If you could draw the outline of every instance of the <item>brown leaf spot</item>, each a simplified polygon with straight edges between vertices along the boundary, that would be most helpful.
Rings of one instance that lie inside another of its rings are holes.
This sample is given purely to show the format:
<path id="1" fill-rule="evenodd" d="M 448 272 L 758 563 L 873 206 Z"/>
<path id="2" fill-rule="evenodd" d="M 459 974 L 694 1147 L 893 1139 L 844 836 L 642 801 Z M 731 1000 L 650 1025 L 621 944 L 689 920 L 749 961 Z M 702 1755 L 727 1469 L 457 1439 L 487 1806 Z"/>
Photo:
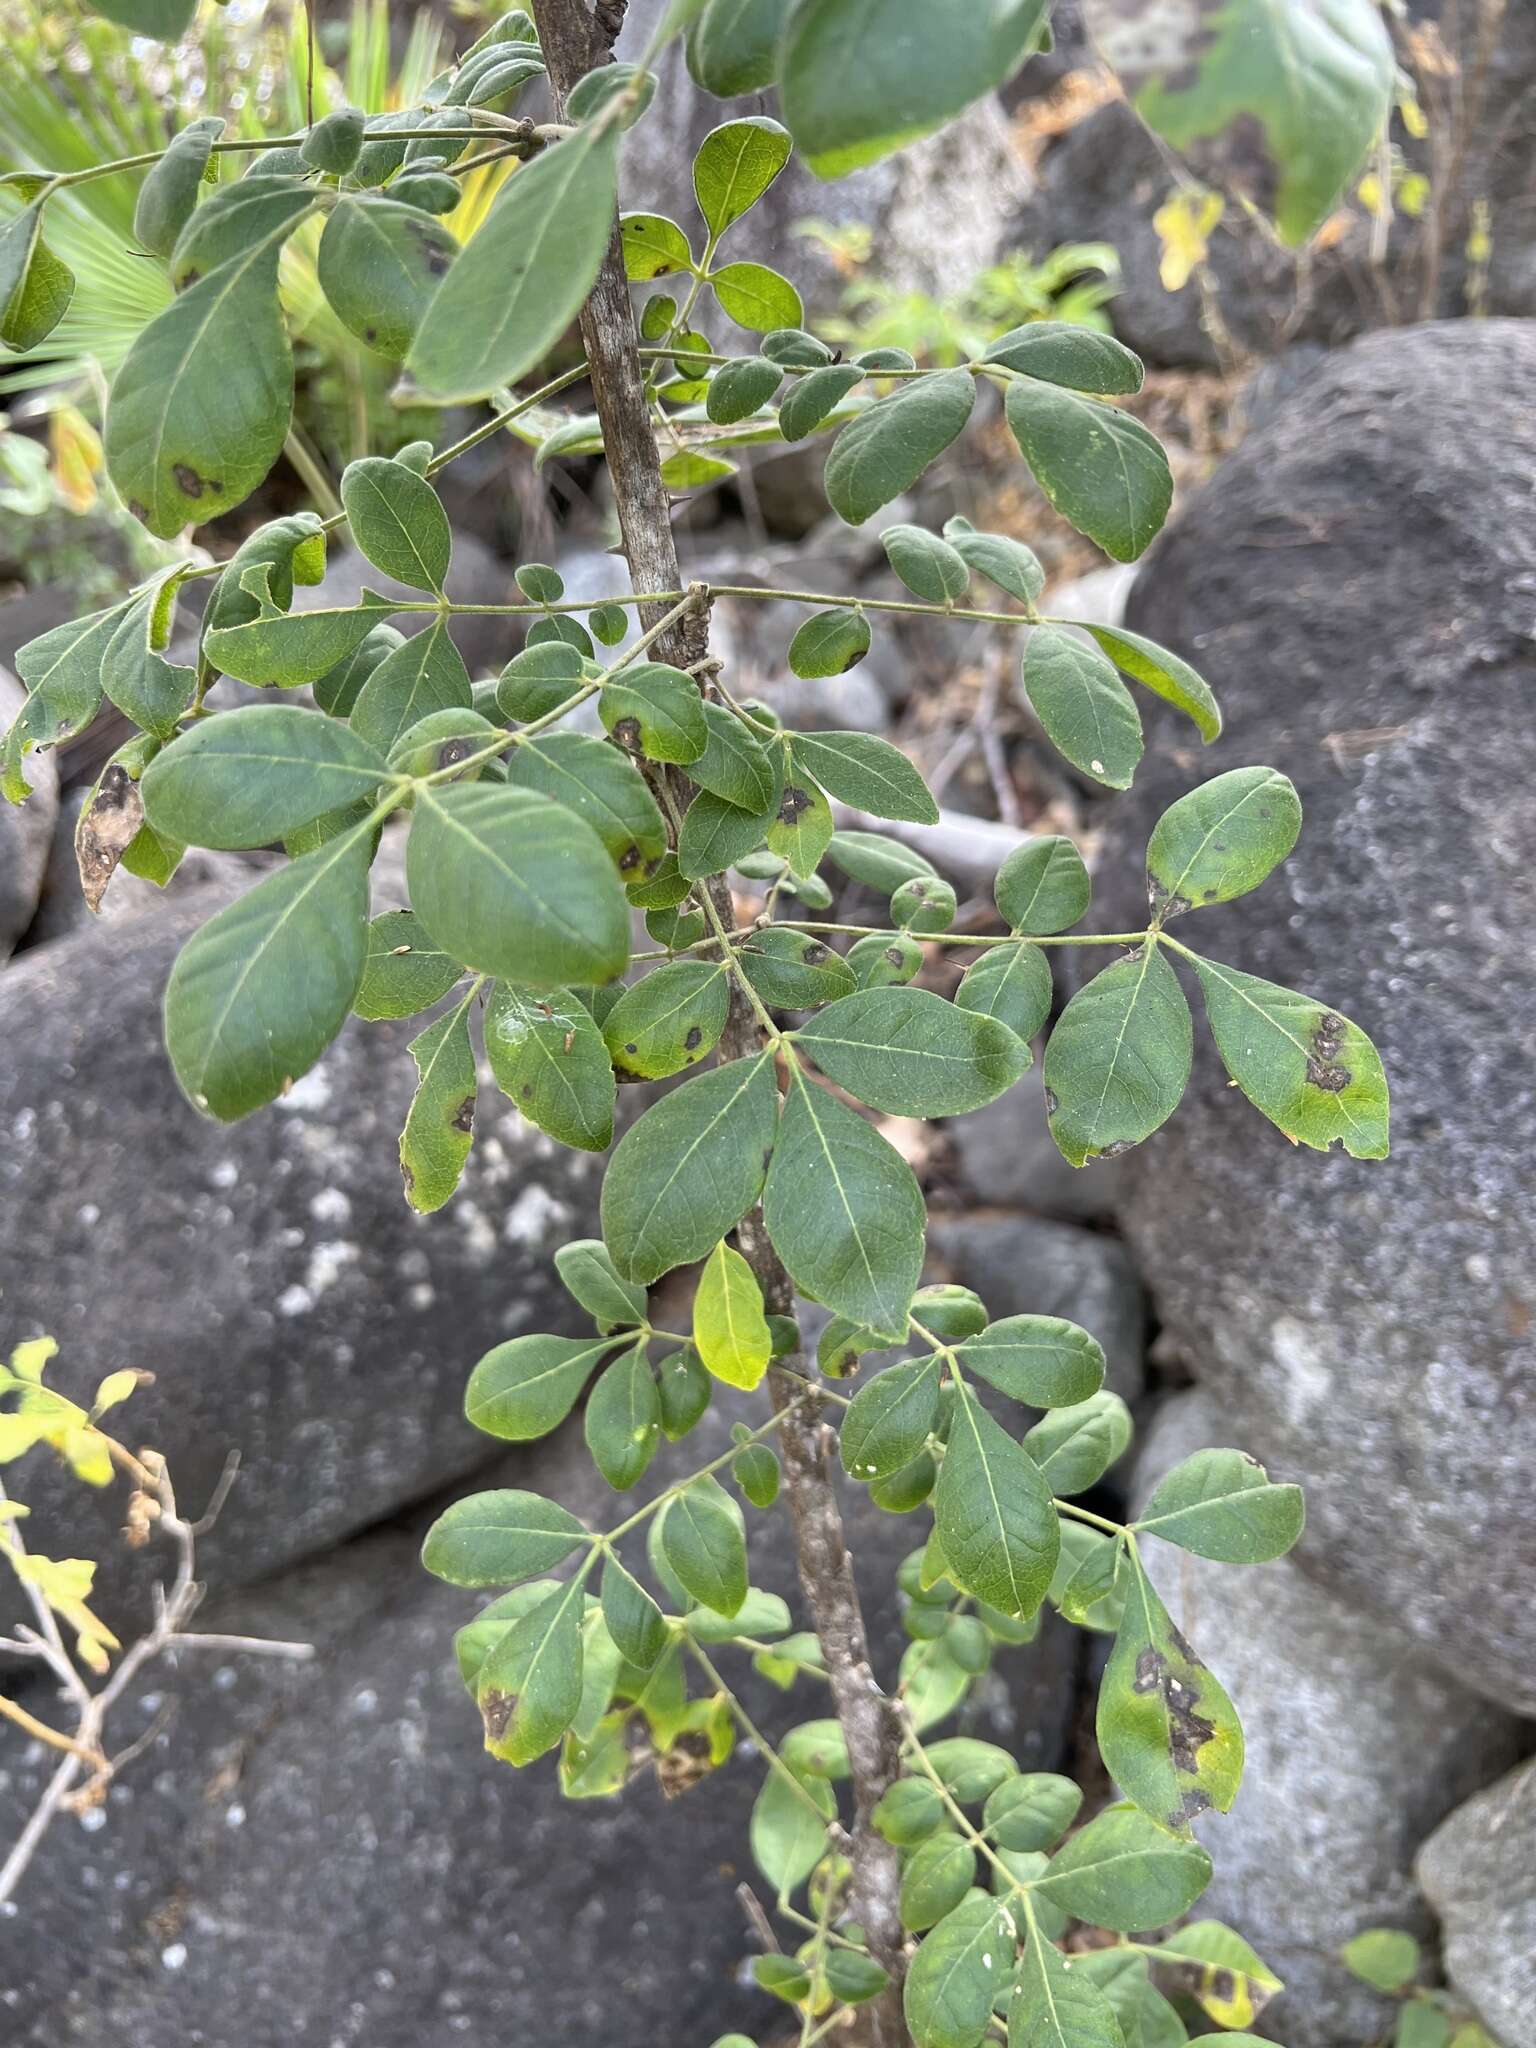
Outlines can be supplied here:
<path id="1" fill-rule="evenodd" d="M 467 1134 L 472 1132 L 475 1112 L 475 1096 L 470 1096 L 459 1105 L 452 1118 L 451 1123 L 454 1130 Z"/>
<path id="2" fill-rule="evenodd" d="M 218 491 L 223 487 L 218 480 L 203 478 L 190 464 L 179 462 L 171 466 L 173 479 L 183 494 L 195 500 L 201 497 L 205 491 Z"/>
<path id="3" fill-rule="evenodd" d="M 1310 1037 L 1306 1074 L 1308 1083 L 1326 1092 L 1337 1094 L 1348 1088 L 1352 1079 L 1351 1071 L 1338 1061 L 1337 1056 L 1342 1045 L 1345 1028 L 1344 1020 L 1335 1013 L 1325 1011 Z"/>
<path id="4" fill-rule="evenodd" d="M 778 814 L 783 823 L 793 825 L 801 814 L 812 806 L 813 799 L 809 792 L 794 785 L 786 785 Z"/>
<path id="5" fill-rule="evenodd" d="M 696 1026 L 690 1029 L 685 1038 L 685 1050 L 694 1051 L 699 1045 L 702 1039 L 702 1030 Z"/>
<path id="6" fill-rule="evenodd" d="M 104 772 L 95 795 L 80 815 L 75 836 L 75 849 L 84 902 L 93 914 L 98 914 L 104 893 L 120 861 L 142 825 L 144 812 L 138 787 L 120 763 L 112 763 Z"/>
<path id="7" fill-rule="evenodd" d="M 479 1703 L 487 1739 L 491 1743 L 501 1740 L 505 1733 L 515 1708 L 517 1696 L 499 1691 L 490 1691 L 480 1697 Z"/>

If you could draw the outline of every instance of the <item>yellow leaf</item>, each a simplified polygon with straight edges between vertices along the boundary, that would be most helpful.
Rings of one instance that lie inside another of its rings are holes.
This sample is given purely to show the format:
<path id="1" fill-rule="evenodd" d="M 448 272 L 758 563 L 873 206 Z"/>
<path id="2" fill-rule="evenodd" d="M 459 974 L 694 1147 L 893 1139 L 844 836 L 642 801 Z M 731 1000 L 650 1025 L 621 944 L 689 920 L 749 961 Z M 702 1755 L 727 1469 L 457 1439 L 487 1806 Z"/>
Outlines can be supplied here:
<path id="1" fill-rule="evenodd" d="M 51 1609 L 75 1631 L 80 1660 L 97 1675 L 108 1669 L 110 1650 L 119 1648 L 118 1639 L 85 1605 L 93 1586 L 95 1563 L 79 1559 L 52 1560 L 35 1553 L 19 1554 L 12 1549 L 10 1559 L 20 1579 L 35 1586 Z"/>
<path id="2" fill-rule="evenodd" d="M 1153 223 L 1161 244 L 1160 279 L 1166 291 L 1182 290 L 1208 254 L 1208 238 L 1222 216 L 1224 202 L 1219 194 L 1180 189 L 1155 212 Z"/>
<path id="3" fill-rule="evenodd" d="M 106 1410 L 119 1404 L 134 1392 L 139 1382 L 140 1375 L 134 1369 L 125 1368 L 106 1376 L 98 1386 L 92 1408 L 92 1414 L 98 1416 Z"/>
<path id="4" fill-rule="evenodd" d="M 19 1378 L 40 1386 L 47 1363 L 58 1353 L 57 1340 L 45 1336 L 22 1343 L 13 1350 L 11 1357 L 11 1369 Z"/>
<path id="5" fill-rule="evenodd" d="M 50 419 L 50 443 L 55 487 L 62 502 L 72 511 L 82 514 L 93 508 L 99 495 L 97 481 L 102 469 L 103 453 L 101 441 L 94 428 L 74 406 L 63 403 L 54 410 Z"/>
<path id="6" fill-rule="evenodd" d="M 1400 80 L 1397 110 L 1407 133 L 1415 139 L 1424 139 L 1428 133 L 1429 125 L 1427 117 L 1416 96 L 1399 74 Z"/>
<path id="7" fill-rule="evenodd" d="M 1381 180 L 1375 172 L 1369 172 L 1359 180 L 1356 190 L 1359 201 L 1373 218 L 1379 218 L 1384 208 L 1384 198 Z"/>
<path id="8" fill-rule="evenodd" d="M 701 1358 L 709 1372 L 722 1381 L 749 1390 L 760 1384 L 771 1356 L 772 1340 L 765 1317 L 761 1291 L 744 1257 L 721 1242 L 706 1260 L 695 1299 L 693 1337 Z"/>

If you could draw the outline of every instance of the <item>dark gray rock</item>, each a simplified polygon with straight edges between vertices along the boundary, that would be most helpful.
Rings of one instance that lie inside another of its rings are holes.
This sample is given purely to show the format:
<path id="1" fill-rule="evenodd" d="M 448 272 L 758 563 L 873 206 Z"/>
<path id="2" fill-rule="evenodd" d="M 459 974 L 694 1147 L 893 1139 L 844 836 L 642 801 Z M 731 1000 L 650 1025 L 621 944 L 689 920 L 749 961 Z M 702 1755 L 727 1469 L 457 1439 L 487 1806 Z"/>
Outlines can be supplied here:
<path id="1" fill-rule="evenodd" d="M 1149 1538 L 1142 1547 L 1148 1571 L 1174 1618 L 1229 1692 L 1241 1716 L 1246 1742 L 1245 1776 L 1230 1816 L 1208 1815 L 1195 1825 L 1215 1862 L 1215 1876 L 1197 1911 L 1231 1924 L 1254 1945 L 1288 1987 L 1266 2012 L 1260 2031 L 1295 2048 L 1332 2048 L 1384 2035 L 1392 2007 L 1350 1976 L 1336 1958 L 1339 1945 L 1365 1928 L 1387 1923 L 1426 1937 L 1430 1923 L 1410 1873 L 1414 1852 L 1428 1831 L 1468 1792 L 1498 1773 L 1517 1752 L 1517 1724 L 1444 1676 L 1412 1647 L 1400 1626 L 1362 1616 L 1310 1583 L 1288 1560 L 1250 1569 L 1211 1563 Z M 1162 1411 L 1137 1464 L 1134 1498 L 1142 1502 L 1165 1472 L 1195 1450 L 1218 1444 L 1249 1448 L 1241 1427 L 1204 1389 L 1178 1397 Z M 1298 1477 L 1293 1467 L 1275 1465 L 1272 1477 Z"/>
<path id="2" fill-rule="evenodd" d="M 1536 1762 L 1527 1762 L 1459 1807 L 1423 1845 L 1416 1866 L 1420 1885 L 1441 1920 L 1443 1959 L 1449 1981 L 1499 2039 L 1515 2048 L 1529 2028 L 1536 2005 Z"/>
<path id="3" fill-rule="evenodd" d="M 1186 941 L 1267 978 L 1327 997 L 1378 1040 L 1394 1092 L 1393 1157 L 1379 1164 L 1293 1149 L 1228 1086 L 1207 1050 L 1181 1112 L 1127 1163 L 1124 1221 L 1168 1328 L 1246 1449 L 1306 1482 L 1310 1515 L 1301 1568 L 1414 1639 L 1455 1677 L 1524 1712 L 1536 1707 L 1536 1626 L 1528 1590 L 1536 1563 L 1536 1219 L 1528 1176 L 1536 1113 L 1529 1021 L 1536 1003 L 1530 932 L 1536 922 L 1536 737 L 1529 716 L 1536 614 L 1536 420 L 1524 396 L 1536 371 L 1536 327 L 1501 321 L 1433 326 L 1365 340 L 1317 372 L 1293 407 L 1247 441 L 1191 503 L 1139 575 L 1128 623 L 1195 660 L 1225 704 L 1228 736 L 1197 756 L 1185 729 L 1158 713 L 1135 791 L 1112 810 L 1099 894 L 1105 930 L 1145 915 L 1135 878 L 1148 829 L 1167 802 L 1210 773 L 1269 762 L 1296 781 L 1307 816 L 1298 849 L 1259 893 L 1179 921 Z"/>
<path id="4" fill-rule="evenodd" d="M 177 1090 L 160 1038 L 160 995 L 177 948 L 230 894 L 210 887 L 126 928 L 106 927 L 34 951 L 0 978 L 0 1036 L 7 1048 L 0 1183 L 11 1224 L 0 1266 L 9 1342 L 43 1331 L 60 1340 L 59 1385 L 76 1392 L 108 1369 L 133 1365 L 158 1376 L 131 1408 L 133 1436 L 168 1453 L 184 1501 L 195 1511 L 233 1447 L 245 1458 L 238 1537 L 228 1523 L 211 1538 L 207 1566 L 217 1584 L 249 1579 L 341 1537 L 473 1467 L 487 1447 L 461 1416 L 463 1380 L 481 1351 L 522 1329 L 571 1327 L 578 1318 L 548 1264 L 555 1246 L 594 1227 L 600 1162 L 552 1147 L 486 1082 L 476 1143 L 460 1195 L 434 1217 L 416 1217 L 402 1197 L 395 1143 L 413 1084 L 409 1023 L 347 1027 L 334 1048 L 279 1104 L 229 1128 L 200 1119 Z M 56 1506 L 71 1517 L 84 1556 L 111 1551 L 115 1509 L 39 1477 L 32 1494 L 41 1525 Z"/>
<path id="5" fill-rule="evenodd" d="M 1004 1211 L 933 1215 L 928 1234 L 929 1278 L 955 1281 L 980 1293 L 994 1319 L 1025 1313 L 1061 1316 L 1079 1324 L 1098 1340 L 1106 1353 L 1106 1384 L 1131 1402 L 1141 1394 L 1145 1369 L 1145 1305 L 1140 1284 L 1125 1248 L 1114 1239 L 1072 1225 Z"/>
<path id="6" fill-rule="evenodd" d="M 948 1121 L 945 1131 L 955 1148 L 958 1169 L 964 1184 L 980 1203 L 1027 1210 L 1036 1215 L 1079 1222 L 1102 1222 L 1112 1216 L 1124 1176 L 1120 1159 L 1100 1159 L 1079 1170 L 1067 1162 L 1049 1134 L 1038 1062 L 1003 1099 L 983 1109 Z"/>
<path id="7" fill-rule="evenodd" d="M 58 810 L 58 773 L 53 753 L 33 751 L 25 757 L 24 771 L 33 793 L 22 806 L 0 800 L 0 963 L 11 953 L 32 921 L 42 889 Z M 27 692 L 8 670 L 0 667 L 0 735 L 7 731 L 26 704 Z"/>

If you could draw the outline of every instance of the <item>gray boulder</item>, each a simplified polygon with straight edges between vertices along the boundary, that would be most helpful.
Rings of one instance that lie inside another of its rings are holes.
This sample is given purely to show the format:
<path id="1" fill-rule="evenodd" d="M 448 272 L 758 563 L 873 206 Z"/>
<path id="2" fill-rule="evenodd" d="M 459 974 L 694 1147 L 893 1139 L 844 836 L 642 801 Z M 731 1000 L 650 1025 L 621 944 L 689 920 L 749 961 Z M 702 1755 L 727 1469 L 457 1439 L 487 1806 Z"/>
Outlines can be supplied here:
<path id="1" fill-rule="evenodd" d="M 229 1128 L 201 1119 L 179 1093 L 161 1043 L 160 1000 L 175 951 L 233 892 L 215 885 L 126 928 L 107 926 L 34 951 L 0 978 L 0 1038 L 7 1046 L 0 1183 L 11 1224 L 0 1263 L 8 1343 L 44 1331 L 58 1338 L 61 1390 L 88 1390 L 105 1370 L 134 1365 L 157 1375 L 126 1412 L 133 1437 L 167 1453 L 183 1500 L 195 1511 L 233 1448 L 244 1456 L 238 1513 L 211 1536 L 206 1564 L 216 1584 L 249 1580 L 369 1524 L 484 1460 L 487 1446 L 461 1416 L 463 1381 L 478 1354 L 518 1330 L 584 1326 L 548 1263 L 558 1244 L 594 1229 L 600 1161 L 553 1148 L 486 1082 L 475 1147 L 457 1200 L 430 1218 L 409 1211 L 400 1188 L 396 1141 L 415 1078 L 406 1047 L 415 1024 L 349 1025 L 321 1062 L 277 1105 Z M 100 1502 L 42 1468 L 28 1486 L 39 1529 L 65 1514 L 84 1555 L 116 1554 L 117 1501 Z"/>
<path id="2" fill-rule="evenodd" d="M 958 1170 L 966 1187 L 980 1202 L 1024 1209 L 1036 1215 L 1068 1221 L 1101 1222 L 1111 1217 L 1124 1178 L 1120 1159 L 1094 1160 L 1083 1170 L 1070 1166 L 1049 1134 L 1038 1062 L 1000 1102 L 948 1121 L 945 1130 L 955 1149 Z"/>
<path id="3" fill-rule="evenodd" d="M 1311 1520 L 1297 1559 L 1305 1572 L 1414 1640 L 1459 1680 L 1524 1713 L 1536 1708 L 1536 1624 L 1528 1591 L 1536 1561 L 1536 1218 L 1528 1176 L 1536 1113 L 1530 1034 L 1536 984 L 1529 934 L 1536 922 L 1536 733 L 1527 714 L 1536 601 L 1536 420 L 1525 396 L 1536 373 L 1536 326 L 1496 320 L 1407 330 L 1361 342 L 1317 371 L 1295 403 L 1245 443 L 1187 508 L 1138 576 L 1128 623 L 1196 661 L 1225 705 L 1228 735 L 1197 757 L 1185 726 L 1157 712 L 1135 791 L 1111 811 L 1096 912 L 1110 931 L 1146 914 L 1137 878 L 1148 828 L 1170 800 L 1210 773 L 1262 761 L 1292 776 L 1307 814 L 1298 850 L 1261 891 L 1178 922 L 1184 941 L 1266 978 L 1322 996 L 1364 1025 L 1382 1049 L 1394 1095 L 1393 1153 L 1385 1164 L 1316 1156 L 1291 1146 L 1230 1088 L 1206 1047 L 1185 1103 L 1161 1134 L 1127 1159 L 1123 1221 L 1169 1331 L 1247 1449 L 1306 1483 Z"/>
<path id="4" fill-rule="evenodd" d="M 58 772 L 53 753 L 33 751 L 25 757 L 24 771 L 33 793 L 20 807 L 0 799 L 0 962 L 10 955 L 32 921 L 42 889 L 58 808 Z M 0 735 L 7 731 L 26 704 L 27 692 L 9 671 L 0 667 Z"/>
<path id="5" fill-rule="evenodd" d="M 1148 1571 L 1171 1613 L 1231 1695 L 1243 1723 L 1247 1755 L 1243 1782 L 1230 1816 L 1207 1815 L 1195 1827 L 1214 1858 L 1215 1875 L 1197 1910 L 1227 1922 L 1248 1939 L 1288 1986 L 1266 2011 L 1260 2031 L 1292 2048 L 1333 2048 L 1383 2035 L 1392 2007 L 1348 1974 L 1337 1960 L 1338 1946 L 1367 1927 L 1388 1923 L 1426 1937 L 1430 1923 L 1411 1876 L 1414 1851 L 1439 1819 L 1516 1755 L 1516 1723 L 1447 1678 L 1411 1646 L 1400 1627 L 1358 1614 L 1310 1583 L 1288 1560 L 1247 1569 L 1211 1563 L 1149 1538 L 1142 1545 Z M 1205 1389 L 1175 1398 L 1161 1413 L 1137 1466 L 1134 1498 L 1143 1501 L 1166 1471 L 1196 1450 L 1216 1444 L 1250 1448 L 1240 1426 Z M 1295 1477 L 1294 1467 L 1276 1465 L 1272 1477 Z"/>
<path id="6" fill-rule="evenodd" d="M 1527 1762 L 1459 1807 L 1423 1845 L 1416 1867 L 1420 1885 L 1441 1920 L 1443 1960 L 1449 1982 L 1475 2009 L 1491 2031 L 1512 2048 L 1527 2035 L 1536 2005 L 1536 1762 Z"/>

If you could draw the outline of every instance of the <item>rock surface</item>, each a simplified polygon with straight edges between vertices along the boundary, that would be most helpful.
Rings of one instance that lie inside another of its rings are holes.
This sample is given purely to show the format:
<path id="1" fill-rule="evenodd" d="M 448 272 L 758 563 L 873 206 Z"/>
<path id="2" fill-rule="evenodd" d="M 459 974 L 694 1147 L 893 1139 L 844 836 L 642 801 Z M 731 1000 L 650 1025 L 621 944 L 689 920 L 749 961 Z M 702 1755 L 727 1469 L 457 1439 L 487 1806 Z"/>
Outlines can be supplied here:
<path id="1" fill-rule="evenodd" d="M 0 799 L 0 962 L 14 950 L 32 921 L 41 892 L 59 806 L 57 766 L 52 752 L 31 751 L 25 758 L 24 771 L 33 793 L 20 807 Z M 0 667 L 0 735 L 7 731 L 26 704 L 27 692 L 9 671 Z"/>
<path id="2" fill-rule="evenodd" d="M 1249 1939 L 1288 1987 L 1266 2011 L 1260 2031 L 1292 2048 L 1332 2048 L 1380 2037 L 1390 2022 L 1392 2007 L 1348 1974 L 1335 1958 L 1340 1944 L 1367 1927 L 1388 1923 L 1427 1937 L 1431 1927 L 1411 1875 L 1412 1857 L 1426 1834 L 1461 1798 L 1499 1772 L 1516 1753 L 1516 1723 L 1448 1679 L 1412 1648 L 1400 1626 L 1363 1617 L 1313 1585 L 1286 1560 L 1250 1569 L 1211 1563 L 1149 1538 L 1142 1544 L 1148 1571 L 1174 1618 L 1231 1694 L 1247 1738 L 1245 1776 L 1230 1816 L 1207 1815 L 1195 1827 L 1215 1861 L 1215 1876 L 1197 1911 L 1226 1921 Z M 1166 1471 L 1197 1449 L 1217 1444 L 1251 1448 L 1224 1403 L 1200 1389 L 1169 1402 L 1146 1442 L 1137 1467 L 1134 1498 L 1143 1501 Z M 1295 1478 L 1295 1468 L 1275 1463 L 1272 1477 Z"/>
<path id="3" fill-rule="evenodd" d="M 126 928 L 108 926 L 34 951 L 0 976 L 0 1040 L 8 1048 L 0 1124 L 8 1136 L 0 1171 L 10 1229 L 0 1265 L 8 1344 L 43 1331 L 60 1340 L 56 1377 L 63 1392 L 92 1387 L 104 1371 L 130 1365 L 158 1375 L 130 1409 L 135 1438 L 166 1451 L 187 1507 L 197 1509 L 232 1447 L 246 1460 L 237 1500 L 208 1544 L 208 1572 L 219 1585 L 255 1577 L 368 1524 L 483 1460 L 487 1444 L 462 1419 L 462 1385 L 477 1355 L 517 1330 L 566 1327 L 576 1312 L 552 1276 L 552 1249 L 595 1226 L 599 1161 L 553 1148 L 488 1083 L 482 1087 L 476 1145 L 457 1201 L 432 1217 L 416 1217 L 402 1197 L 395 1144 L 415 1077 L 406 1049 L 415 1024 L 349 1025 L 333 1049 L 279 1104 L 229 1128 L 199 1118 L 179 1093 L 161 1043 L 160 999 L 175 951 L 230 894 L 214 886 Z M 115 1554 L 114 1505 L 40 1476 L 28 1494 L 42 1528 L 55 1508 L 69 1516 L 83 1555 Z"/>
<path id="4" fill-rule="evenodd" d="M 1038 1061 L 1000 1102 L 948 1121 L 946 1131 L 955 1148 L 959 1173 L 969 1191 L 982 1203 L 1022 1208 L 1036 1215 L 1073 1221 L 1102 1221 L 1112 1216 L 1124 1176 L 1119 1159 L 1096 1159 L 1080 1170 L 1067 1162 L 1049 1134 Z"/>
<path id="5" fill-rule="evenodd" d="M 1529 2032 L 1532 2014 L 1536 2012 L 1536 1760 L 1524 1764 L 1462 1805 L 1437 1829 L 1420 1852 L 1416 1868 L 1420 1884 L 1441 1921 L 1443 1958 L 1449 1983 L 1475 2008 L 1490 2030 L 1512 2048 Z"/>
<path id="6" fill-rule="evenodd" d="M 1127 1159 L 1123 1219 L 1161 1313 L 1245 1448 L 1308 1486 L 1309 1528 L 1297 1557 L 1304 1571 L 1415 1639 L 1456 1678 L 1525 1713 L 1536 1709 L 1536 1626 L 1529 1591 L 1536 1560 L 1536 1222 L 1528 1171 L 1536 1120 L 1529 1019 L 1536 1010 L 1536 731 L 1529 717 L 1536 615 L 1536 419 L 1525 397 L 1536 374 L 1536 326 L 1496 321 L 1424 327 L 1366 340 L 1329 363 L 1221 468 L 1142 568 L 1127 622 L 1197 662 L 1225 706 L 1228 736 L 1203 753 L 1170 715 L 1149 720 L 1151 744 L 1134 791 L 1111 811 L 1098 911 L 1106 930 L 1145 911 L 1128 887 L 1151 824 L 1169 801 L 1209 774 L 1258 761 L 1274 765 L 1297 783 L 1307 819 L 1293 857 L 1258 893 L 1179 921 L 1184 940 L 1240 967 L 1335 1002 L 1377 1039 L 1394 1091 L 1393 1154 L 1385 1164 L 1295 1150 L 1228 1086 L 1206 1048 L 1185 1103 L 1163 1132 Z"/>

